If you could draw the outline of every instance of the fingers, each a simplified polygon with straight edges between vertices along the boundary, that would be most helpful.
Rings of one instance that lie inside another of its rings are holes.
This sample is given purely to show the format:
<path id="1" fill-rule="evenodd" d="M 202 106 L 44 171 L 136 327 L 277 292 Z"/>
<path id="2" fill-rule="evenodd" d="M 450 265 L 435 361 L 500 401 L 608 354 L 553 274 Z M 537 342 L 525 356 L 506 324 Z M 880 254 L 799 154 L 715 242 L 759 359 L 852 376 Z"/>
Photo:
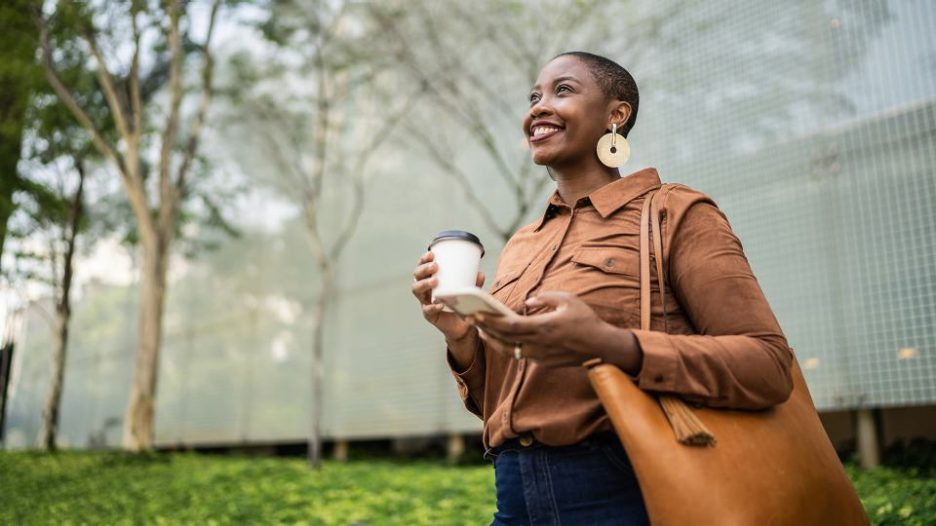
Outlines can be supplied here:
<path id="1" fill-rule="evenodd" d="M 577 366 L 586 359 L 580 355 L 548 346 L 543 346 L 535 342 L 527 341 L 523 339 L 511 340 L 505 337 L 498 336 L 491 331 L 477 327 L 478 334 L 486 348 L 513 359 L 515 358 L 514 349 L 517 344 L 521 344 L 521 356 L 531 360 L 542 366 L 549 367 Z"/>
<path id="2" fill-rule="evenodd" d="M 521 344 L 521 356 L 534 361 L 538 364 L 543 366 L 552 367 L 563 366 L 571 364 L 576 365 L 582 361 L 578 356 L 569 356 L 562 354 L 556 354 L 554 350 L 531 343 L 519 341 L 510 341 L 501 339 L 495 336 L 491 332 L 478 328 L 478 334 L 484 343 L 485 348 L 513 359 L 515 358 L 514 349 L 517 344 Z"/>
<path id="3" fill-rule="evenodd" d="M 411 286 L 411 290 L 414 296 L 424 305 L 431 304 L 431 290 L 438 284 L 438 280 L 434 276 L 438 269 L 438 265 L 433 261 L 434 257 L 433 252 L 427 252 L 419 258 L 417 266 L 413 274 L 414 278 L 414 282 Z"/>
<path id="4" fill-rule="evenodd" d="M 434 254 L 430 251 L 428 251 L 422 255 L 419 259 L 417 265 L 420 265 L 434 260 Z"/>
<path id="5" fill-rule="evenodd" d="M 576 296 L 571 293 L 563 291 L 545 291 L 527 299 L 525 303 L 529 307 L 538 307 L 547 306 L 557 308 L 562 305 L 570 303 Z"/>
<path id="6" fill-rule="evenodd" d="M 489 335 L 489 337 L 495 339 L 499 342 L 503 342 L 514 341 L 509 339 L 508 337 L 494 330 L 472 323 L 478 330 L 485 333 Z"/>
<path id="7" fill-rule="evenodd" d="M 418 280 L 426 279 L 436 273 L 438 269 L 438 265 L 434 262 L 427 262 L 417 266 L 413 274 L 414 277 Z"/>
<path id="8" fill-rule="evenodd" d="M 494 331 L 510 340 L 540 334 L 553 323 L 558 315 L 556 311 L 550 311 L 545 313 L 526 316 L 486 316 L 480 313 L 475 315 L 477 323 L 486 329 Z"/>
<path id="9" fill-rule="evenodd" d="M 509 343 L 501 339 L 479 327 L 477 327 L 478 334 L 487 349 L 491 349 L 499 353 L 512 356 L 514 344 L 513 343 Z"/>
<path id="10" fill-rule="evenodd" d="M 431 290 L 437 285 L 438 281 L 436 277 L 431 277 L 431 278 L 419 280 L 412 283 L 411 290 L 414 296 L 423 304 L 431 304 Z"/>
<path id="11" fill-rule="evenodd" d="M 434 303 L 423 303 L 421 307 L 424 317 L 428 320 L 432 320 L 438 317 L 439 314 L 443 312 L 444 305 L 440 303 L 432 304 Z"/>
<path id="12" fill-rule="evenodd" d="M 529 332 L 523 333 L 502 331 L 492 327 L 490 324 L 485 324 L 478 321 L 476 317 L 480 315 L 476 314 L 466 318 L 467 323 L 478 328 L 478 330 L 484 330 L 492 337 L 506 344 L 510 344 L 512 353 L 512 345 L 516 343 L 540 343 L 543 335 L 537 332 Z M 498 316 L 490 316 L 485 319 L 490 320 Z"/>

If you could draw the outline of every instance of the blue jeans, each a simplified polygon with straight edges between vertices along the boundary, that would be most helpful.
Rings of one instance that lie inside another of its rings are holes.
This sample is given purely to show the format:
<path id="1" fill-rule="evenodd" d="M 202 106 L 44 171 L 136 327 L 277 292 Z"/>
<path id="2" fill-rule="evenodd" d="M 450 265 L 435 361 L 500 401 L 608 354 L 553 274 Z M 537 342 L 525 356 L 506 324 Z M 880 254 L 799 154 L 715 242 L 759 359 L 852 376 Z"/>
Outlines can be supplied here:
<path id="1" fill-rule="evenodd" d="M 488 450 L 484 457 L 494 459 L 497 509 L 491 526 L 510 525 L 650 525 L 637 480 L 625 452 L 613 433 L 601 433 L 572 446 L 554 447 L 536 444 L 525 447 L 515 442 Z"/>

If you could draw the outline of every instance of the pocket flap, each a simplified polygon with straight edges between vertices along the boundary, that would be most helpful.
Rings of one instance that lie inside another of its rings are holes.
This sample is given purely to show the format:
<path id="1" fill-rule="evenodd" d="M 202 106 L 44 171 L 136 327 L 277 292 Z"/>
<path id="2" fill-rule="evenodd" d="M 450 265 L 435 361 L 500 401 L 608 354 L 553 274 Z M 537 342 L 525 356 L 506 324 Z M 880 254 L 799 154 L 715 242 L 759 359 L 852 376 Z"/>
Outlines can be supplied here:
<path id="1" fill-rule="evenodd" d="M 582 245 L 573 255 L 571 259 L 576 263 L 593 267 L 612 274 L 625 274 L 635 276 L 639 275 L 639 252 L 619 246 L 591 245 Z"/>
<path id="2" fill-rule="evenodd" d="M 520 266 L 515 268 L 504 270 L 497 275 L 495 280 L 490 286 L 489 293 L 494 294 L 507 285 L 517 280 L 522 274 L 526 267 L 527 266 Z"/>

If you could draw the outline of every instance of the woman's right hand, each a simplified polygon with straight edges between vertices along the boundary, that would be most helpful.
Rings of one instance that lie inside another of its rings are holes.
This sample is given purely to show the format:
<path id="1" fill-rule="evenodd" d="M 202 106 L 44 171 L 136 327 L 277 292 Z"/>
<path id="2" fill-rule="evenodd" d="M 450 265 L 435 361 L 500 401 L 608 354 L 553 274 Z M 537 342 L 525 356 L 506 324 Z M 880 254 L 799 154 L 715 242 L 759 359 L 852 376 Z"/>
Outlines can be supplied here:
<path id="1" fill-rule="evenodd" d="M 475 329 L 464 320 L 454 313 L 442 311 L 444 304 L 431 302 L 431 289 L 437 285 L 438 280 L 435 275 L 438 271 L 438 266 L 434 261 L 434 254 L 428 250 L 419 260 L 414 273 L 414 282 L 411 287 L 413 294 L 421 304 L 422 313 L 425 319 L 443 333 L 447 340 L 454 341 L 462 339 L 471 331 Z M 481 287 L 484 282 L 484 274 L 479 271 L 476 281 L 476 286 Z"/>

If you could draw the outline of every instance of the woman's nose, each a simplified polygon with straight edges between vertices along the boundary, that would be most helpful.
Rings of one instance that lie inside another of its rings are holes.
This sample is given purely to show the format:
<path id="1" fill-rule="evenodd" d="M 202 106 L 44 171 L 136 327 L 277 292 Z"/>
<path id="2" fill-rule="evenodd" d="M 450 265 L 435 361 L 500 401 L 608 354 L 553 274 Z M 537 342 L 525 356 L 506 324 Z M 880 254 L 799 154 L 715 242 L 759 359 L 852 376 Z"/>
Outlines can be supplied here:
<path id="1" fill-rule="evenodd" d="M 551 108 L 548 103 L 545 102 L 547 98 L 543 97 L 538 100 L 530 109 L 530 115 L 533 120 L 545 114 L 551 114 L 552 112 Z"/>

